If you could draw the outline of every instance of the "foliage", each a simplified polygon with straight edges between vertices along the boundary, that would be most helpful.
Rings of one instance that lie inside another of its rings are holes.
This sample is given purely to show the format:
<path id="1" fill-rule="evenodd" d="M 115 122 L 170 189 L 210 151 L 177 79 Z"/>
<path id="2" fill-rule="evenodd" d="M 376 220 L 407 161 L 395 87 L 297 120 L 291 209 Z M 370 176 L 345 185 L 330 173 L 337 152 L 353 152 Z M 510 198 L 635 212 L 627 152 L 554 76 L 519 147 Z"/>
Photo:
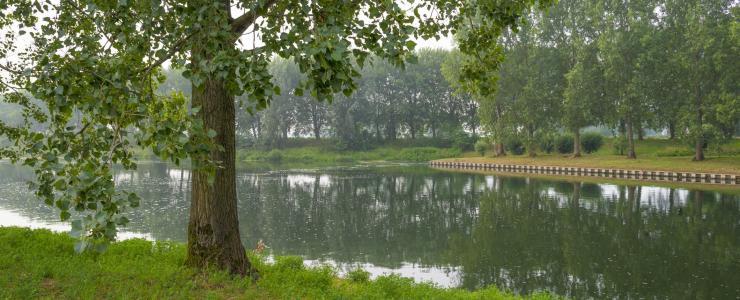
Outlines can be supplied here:
<path id="1" fill-rule="evenodd" d="M 490 150 L 490 143 L 487 139 L 483 138 L 477 140 L 474 146 L 476 152 L 482 156 L 485 156 L 486 152 Z"/>
<path id="2" fill-rule="evenodd" d="M 369 281 L 370 279 L 370 273 L 360 268 L 356 268 L 348 272 L 347 277 L 350 281 L 358 283 L 364 283 Z"/>
<path id="3" fill-rule="evenodd" d="M 516 137 L 510 137 L 506 139 L 504 143 L 505 149 L 514 155 L 522 155 L 525 151 L 526 149 L 524 145 L 520 139 Z"/>
<path id="4" fill-rule="evenodd" d="M 573 153 L 574 139 L 572 135 L 564 134 L 560 134 L 562 135 L 558 135 L 555 139 L 555 149 L 556 149 L 558 153 L 564 154 Z"/>
<path id="5" fill-rule="evenodd" d="M 436 159 L 455 157 L 459 157 L 462 153 L 458 148 L 414 147 L 406 147 L 402 148 L 387 146 L 365 151 L 339 151 L 330 147 L 307 147 L 265 151 L 259 150 L 239 150 L 237 157 L 240 162 L 248 163 L 253 162 L 260 162 L 290 164 L 319 165 L 324 165 L 354 163 L 373 161 L 423 162 Z M 279 155 L 279 159 L 274 158 Z"/>
<path id="6" fill-rule="evenodd" d="M 300 257 L 277 257 L 274 264 L 266 263 L 263 256 L 251 255 L 252 260 L 261 272 L 262 279 L 256 284 L 247 278 L 233 277 L 225 273 L 212 270 L 200 271 L 185 267 L 185 246 L 177 243 L 134 240 L 112 243 L 108 251 L 102 254 L 90 253 L 77 255 L 71 250 L 74 240 L 65 234 L 53 233 L 46 230 L 33 230 L 17 228 L 0 228 L 0 266 L 5 276 L 0 276 L 0 298 L 22 299 L 37 298 L 168 298 L 191 299 L 218 298 L 240 299 L 287 298 L 316 299 L 334 298 L 351 299 L 397 299 L 420 298 L 451 299 L 515 299 L 520 298 L 489 287 L 473 292 L 457 289 L 439 289 L 426 284 L 416 284 L 407 279 L 394 276 L 384 276 L 374 280 L 365 280 L 364 271 L 353 271 L 347 280 L 335 277 L 336 272 L 329 267 L 305 268 Z M 531 299 L 550 299 L 554 297 L 546 294 L 534 294 Z"/>
<path id="7" fill-rule="evenodd" d="M 584 152 L 589 153 L 593 153 L 599 150 L 602 146 L 604 142 L 603 136 L 597 133 L 590 132 L 582 135 L 581 138 L 581 145 L 583 148 Z"/>
<path id="8" fill-rule="evenodd" d="M 556 138 L 553 134 L 548 134 L 543 136 L 542 136 L 539 141 L 538 146 L 540 150 L 548 154 L 549 154 L 556 150 L 555 144 Z"/>
<path id="9" fill-rule="evenodd" d="M 615 138 L 612 144 L 614 154 L 619 155 L 624 155 L 627 148 L 627 139 L 622 136 Z"/>

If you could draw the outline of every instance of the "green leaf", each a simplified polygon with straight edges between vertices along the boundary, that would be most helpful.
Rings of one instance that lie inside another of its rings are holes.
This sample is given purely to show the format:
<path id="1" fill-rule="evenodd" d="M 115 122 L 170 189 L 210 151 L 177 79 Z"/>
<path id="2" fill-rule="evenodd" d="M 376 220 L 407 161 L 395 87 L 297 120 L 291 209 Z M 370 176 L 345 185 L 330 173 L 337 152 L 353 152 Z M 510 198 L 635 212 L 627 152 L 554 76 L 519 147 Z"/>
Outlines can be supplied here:
<path id="1" fill-rule="evenodd" d="M 71 214 L 69 213 L 70 212 L 65 210 L 60 212 L 60 217 L 61 221 L 67 221 L 71 216 Z"/>

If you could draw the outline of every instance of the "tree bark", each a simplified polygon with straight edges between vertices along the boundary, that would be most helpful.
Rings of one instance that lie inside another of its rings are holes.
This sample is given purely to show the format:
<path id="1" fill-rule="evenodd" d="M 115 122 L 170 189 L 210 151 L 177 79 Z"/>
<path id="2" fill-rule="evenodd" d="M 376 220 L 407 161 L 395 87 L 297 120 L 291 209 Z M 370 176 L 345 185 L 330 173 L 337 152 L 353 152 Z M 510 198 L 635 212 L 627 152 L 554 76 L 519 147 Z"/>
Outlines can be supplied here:
<path id="1" fill-rule="evenodd" d="M 626 132 L 628 144 L 628 151 L 627 158 L 631 159 L 635 159 L 636 157 L 635 149 L 635 145 L 633 129 L 633 123 L 631 119 L 631 117 L 628 117 L 626 121 Z"/>
<path id="2" fill-rule="evenodd" d="M 536 143 L 534 140 L 534 136 L 535 136 L 534 132 L 535 131 L 530 128 L 529 132 L 529 136 L 527 148 L 528 156 L 532 158 L 537 156 L 536 149 Z"/>
<path id="3" fill-rule="evenodd" d="M 675 125 L 676 127 L 675 122 L 671 121 L 668 125 L 669 137 L 670 140 L 675 140 L 676 135 L 675 134 L 675 129 L 676 131 Z"/>
<path id="4" fill-rule="evenodd" d="M 192 102 L 194 107 L 201 107 L 200 115 L 206 128 L 214 130 L 217 134 L 213 141 L 222 147 L 224 151 L 212 150 L 211 159 L 220 162 L 212 186 L 208 181 L 208 174 L 196 171 L 192 181 L 190 217 L 188 226 L 187 263 L 192 266 L 202 268 L 213 266 L 233 274 L 257 276 L 252 268 L 240 239 L 237 205 L 235 167 L 235 108 L 233 99 L 228 93 L 223 81 L 208 79 L 199 87 L 193 86 Z"/>
<path id="5" fill-rule="evenodd" d="M 702 161 L 705 159 L 704 152 L 704 143 L 703 128 L 702 130 L 703 124 L 703 115 L 700 103 L 699 97 L 697 95 L 696 106 L 696 123 L 697 121 L 696 127 L 700 131 L 696 133 L 695 148 L 695 153 L 693 161 Z"/>
<path id="6" fill-rule="evenodd" d="M 581 151 L 581 141 L 580 128 L 573 130 L 574 136 L 573 153 L 572 157 L 577 158 L 582 156 Z"/>
<path id="7" fill-rule="evenodd" d="M 495 148 L 495 156 L 497 157 L 504 156 L 506 155 L 504 145 L 503 143 L 496 143 Z"/>

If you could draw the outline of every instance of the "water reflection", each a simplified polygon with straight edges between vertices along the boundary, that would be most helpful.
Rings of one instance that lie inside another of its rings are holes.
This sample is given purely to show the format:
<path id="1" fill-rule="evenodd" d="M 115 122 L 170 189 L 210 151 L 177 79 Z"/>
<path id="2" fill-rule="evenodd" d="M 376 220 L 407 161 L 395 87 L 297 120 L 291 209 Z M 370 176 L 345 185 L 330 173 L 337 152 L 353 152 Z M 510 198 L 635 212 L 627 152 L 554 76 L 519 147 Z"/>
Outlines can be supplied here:
<path id="1" fill-rule="evenodd" d="M 327 261 L 344 269 L 358 265 L 378 274 L 392 271 L 421 280 L 430 280 L 445 286 L 460 286 L 472 289 L 492 284 L 521 293 L 544 289 L 578 298 L 735 298 L 740 291 L 740 197 L 724 193 L 656 187 L 564 182 L 534 179 L 449 173 L 417 167 L 401 168 L 363 168 L 343 170 L 257 173 L 242 171 L 238 175 L 239 211 L 244 242 L 250 247 L 262 238 L 276 254 L 300 254 L 312 263 Z M 119 186 L 137 191 L 144 199 L 142 207 L 131 214 L 130 231 L 149 234 L 152 238 L 184 241 L 189 203 L 189 172 L 162 164 L 143 165 L 137 171 L 121 172 L 114 177 Z M 29 197 L 23 182 L 31 174 L 11 166 L 0 164 L 0 210 L 49 222 L 55 220 L 56 212 Z"/>

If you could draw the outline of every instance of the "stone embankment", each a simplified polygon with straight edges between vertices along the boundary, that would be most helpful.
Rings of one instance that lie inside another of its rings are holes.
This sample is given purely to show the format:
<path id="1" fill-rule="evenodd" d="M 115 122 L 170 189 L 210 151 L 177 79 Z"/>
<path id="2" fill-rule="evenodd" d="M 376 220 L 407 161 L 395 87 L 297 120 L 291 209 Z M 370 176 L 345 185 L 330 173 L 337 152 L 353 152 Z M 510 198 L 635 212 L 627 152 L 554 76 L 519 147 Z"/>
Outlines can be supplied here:
<path id="1" fill-rule="evenodd" d="M 566 175 L 610 178 L 636 180 L 680 182 L 691 183 L 719 184 L 730 185 L 740 185 L 740 175 L 708 173 L 688 172 L 679 172 L 636 170 L 595 168 L 548 166 L 524 165 L 463 162 L 455 161 L 430 161 L 428 165 L 438 168 L 483 170 L 498 171 L 516 173 L 526 173 L 556 175 Z"/>

